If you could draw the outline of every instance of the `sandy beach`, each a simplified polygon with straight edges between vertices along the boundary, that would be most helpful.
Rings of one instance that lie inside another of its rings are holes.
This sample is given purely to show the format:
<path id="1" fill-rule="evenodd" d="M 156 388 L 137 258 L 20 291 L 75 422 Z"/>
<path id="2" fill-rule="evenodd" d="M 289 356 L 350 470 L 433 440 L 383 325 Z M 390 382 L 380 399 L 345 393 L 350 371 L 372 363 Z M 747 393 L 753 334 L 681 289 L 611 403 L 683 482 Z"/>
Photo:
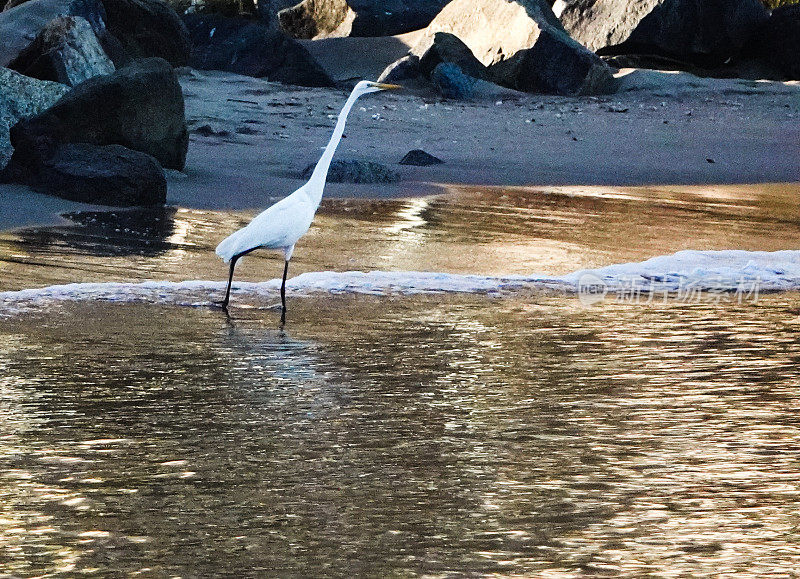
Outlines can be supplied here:
<path id="1" fill-rule="evenodd" d="M 530 186 L 579 185 L 615 186 L 774 183 L 800 181 L 800 83 L 701 78 L 689 74 L 627 69 L 616 74 L 621 89 L 614 95 L 599 97 L 561 97 L 520 93 L 506 89 L 480 91 L 472 102 L 445 100 L 424 87 L 410 85 L 404 90 L 372 95 L 359 102 L 349 119 L 344 140 L 335 158 L 381 162 L 402 175 L 399 183 L 371 185 L 327 184 L 327 197 L 408 197 L 466 185 Z M 191 137 L 187 163 L 184 172 L 168 171 L 168 203 L 182 207 L 244 209 L 264 207 L 301 186 L 300 171 L 316 161 L 327 143 L 338 112 L 356 78 L 373 78 L 414 44 L 417 33 L 385 38 L 335 38 L 302 42 L 340 86 L 331 89 L 290 86 L 224 72 L 178 69 Z M 82 206 L 25 193 L 25 187 L 2 185 L 2 229 L 55 221 L 57 213 Z M 443 164 L 426 167 L 398 165 L 399 160 L 411 149 L 421 149 L 444 160 Z"/>
<path id="2" fill-rule="evenodd" d="M 517 186 L 580 185 L 725 184 L 800 181 L 800 84 L 732 79 L 705 79 L 686 74 L 631 69 L 618 72 L 621 92 L 607 97 L 558 97 L 518 93 L 484 94 L 471 102 L 445 100 L 417 87 L 363 98 L 349 118 L 345 141 L 336 153 L 337 159 L 361 159 L 383 163 L 402 174 L 400 183 L 385 185 L 327 184 L 326 195 L 338 197 L 398 197 L 440 190 L 444 184 L 513 185 Z M 258 208 L 300 186 L 299 172 L 316 160 L 327 141 L 352 79 L 375 75 L 413 43 L 413 37 L 372 39 L 341 38 L 305 42 L 342 87 L 338 89 L 312 89 L 282 85 L 226 73 L 183 69 L 180 74 L 192 136 L 185 173 L 171 173 L 169 180 L 169 202 L 183 206 L 213 208 Z M 404 166 L 396 164 L 409 150 L 419 148 L 442 159 L 444 164 L 427 167 Z"/>

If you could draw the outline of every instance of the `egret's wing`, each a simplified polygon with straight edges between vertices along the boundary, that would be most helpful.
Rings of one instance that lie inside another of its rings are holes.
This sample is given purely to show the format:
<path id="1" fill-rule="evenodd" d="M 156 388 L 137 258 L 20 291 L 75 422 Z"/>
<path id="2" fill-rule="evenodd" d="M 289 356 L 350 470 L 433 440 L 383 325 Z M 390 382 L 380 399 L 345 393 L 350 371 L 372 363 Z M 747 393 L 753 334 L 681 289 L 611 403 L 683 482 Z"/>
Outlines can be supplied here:
<path id="1" fill-rule="evenodd" d="M 273 205 L 257 216 L 245 227 L 235 232 L 221 242 L 216 248 L 216 252 L 226 263 L 235 256 L 260 247 L 271 248 L 282 248 L 294 245 L 297 241 L 309 228 L 316 208 L 310 203 L 305 195 L 300 195 L 296 192 Z"/>

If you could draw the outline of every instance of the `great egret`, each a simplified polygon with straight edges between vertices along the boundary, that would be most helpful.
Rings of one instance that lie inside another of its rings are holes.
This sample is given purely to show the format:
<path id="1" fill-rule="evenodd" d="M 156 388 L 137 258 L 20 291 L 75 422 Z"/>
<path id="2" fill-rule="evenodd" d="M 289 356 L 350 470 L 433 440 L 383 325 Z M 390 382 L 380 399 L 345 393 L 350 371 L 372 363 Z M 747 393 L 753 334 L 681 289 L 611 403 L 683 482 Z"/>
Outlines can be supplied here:
<path id="1" fill-rule="evenodd" d="M 281 288 L 280 292 L 282 305 L 281 324 L 285 323 L 286 306 L 285 295 L 285 287 L 289 264 L 296 242 L 308 231 L 321 200 L 329 167 L 335 151 L 342 137 L 348 114 L 358 98 L 363 95 L 384 90 L 402 88 L 397 85 L 379 83 L 368 81 L 360 81 L 354 88 L 340 112 L 331 138 L 307 183 L 288 196 L 274 204 L 258 215 L 246 226 L 230 235 L 217 246 L 216 252 L 226 263 L 230 262 L 229 278 L 224 300 L 218 304 L 227 311 L 235 265 L 241 257 L 259 248 L 282 249 L 285 261 Z"/>

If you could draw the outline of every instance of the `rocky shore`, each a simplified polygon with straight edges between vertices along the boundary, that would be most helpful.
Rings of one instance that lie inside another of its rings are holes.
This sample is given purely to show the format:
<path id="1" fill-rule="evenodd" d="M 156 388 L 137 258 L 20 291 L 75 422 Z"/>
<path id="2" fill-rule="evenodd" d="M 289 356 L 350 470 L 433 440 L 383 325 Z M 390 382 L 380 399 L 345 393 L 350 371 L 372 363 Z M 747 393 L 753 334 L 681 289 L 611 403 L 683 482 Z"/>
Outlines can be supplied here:
<path id="1" fill-rule="evenodd" d="M 0 15 L 0 180 L 75 201 L 105 205 L 262 206 L 299 186 L 305 168 L 318 157 L 349 87 L 359 78 L 380 78 L 405 85 L 405 92 L 366 98 L 351 118 L 346 141 L 337 155 L 336 180 L 327 190 L 334 195 L 407 195 L 431 190 L 444 183 L 527 185 L 780 182 L 800 179 L 799 90 L 800 7 L 790 6 L 770 11 L 757 0 L 557 0 L 455 0 L 448 2 L 357 0 L 304 0 L 301 4 L 138 0 L 11 0 Z M 412 149 L 435 156 L 441 164 L 400 163 Z"/>

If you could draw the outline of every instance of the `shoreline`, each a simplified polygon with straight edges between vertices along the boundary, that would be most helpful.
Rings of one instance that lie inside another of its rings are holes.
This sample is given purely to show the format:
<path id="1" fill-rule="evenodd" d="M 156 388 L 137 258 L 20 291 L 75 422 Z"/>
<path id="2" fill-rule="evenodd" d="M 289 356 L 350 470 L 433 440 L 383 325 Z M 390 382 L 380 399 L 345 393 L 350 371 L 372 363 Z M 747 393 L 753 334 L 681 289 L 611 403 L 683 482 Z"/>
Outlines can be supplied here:
<path id="1" fill-rule="evenodd" d="M 327 183 L 325 197 L 391 199 L 441 193 L 449 188 L 586 186 L 641 187 L 721 186 L 743 184 L 800 183 L 800 87 L 799 83 L 758 82 L 735 79 L 703 79 L 682 73 L 630 70 L 619 73 L 624 91 L 606 97 L 558 97 L 517 93 L 487 95 L 469 102 L 443 100 L 419 88 L 368 96 L 352 112 L 336 158 L 380 162 L 401 174 L 401 182 L 389 184 Z M 185 171 L 167 171 L 168 205 L 199 209 L 261 210 L 304 184 L 298 174 L 317 159 L 328 140 L 338 111 L 346 96 L 346 89 L 306 89 L 222 72 L 179 69 L 191 139 Z M 63 211 L 104 210 L 27 192 L 25 187 L 0 185 L 0 230 L 57 223 Z M 397 164 L 410 149 L 421 149 L 442 159 L 445 163 L 424 168 Z M 353 71 L 338 70 L 343 78 Z"/>
<path id="2" fill-rule="evenodd" d="M 379 162 L 400 173 L 402 180 L 394 184 L 327 184 L 325 196 L 393 198 L 438 192 L 442 183 L 482 186 L 584 186 L 717 185 L 800 181 L 800 86 L 796 83 L 757 82 L 728 79 L 700 79 L 691 75 L 632 70 L 620 74 L 629 90 L 606 97 L 557 97 L 522 94 L 491 95 L 474 102 L 448 101 L 416 89 L 365 97 L 350 115 L 346 132 L 335 158 Z M 193 207 L 243 209 L 265 207 L 302 185 L 299 173 L 318 158 L 328 139 L 346 92 L 340 89 L 301 89 L 224 73 L 188 71 L 182 76 L 191 136 L 186 171 L 169 175 L 169 202 Z M 444 160 L 443 164 L 426 167 L 397 165 L 407 151 L 418 148 Z"/>
<path id="3" fill-rule="evenodd" d="M 539 194 L 554 193 L 569 196 L 583 196 L 586 191 L 591 191 L 593 196 L 628 199 L 632 201 L 651 202 L 658 196 L 658 200 L 666 204 L 683 204 L 676 198 L 688 198 L 715 197 L 728 202 L 735 199 L 751 202 L 760 198 L 753 195 L 754 189 L 765 192 L 764 199 L 773 197 L 769 192 L 777 190 L 800 194 L 800 180 L 750 183 L 705 183 L 701 184 L 661 183 L 634 185 L 575 184 L 571 185 L 507 185 L 464 183 L 416 183 L 402 189 L 395 183 L 390 194 L 376 195 L 370 193 L 372 185 L 333 184 L 356 187 L 348 192 L 343 189 L 332 194 L 326 190 L 324 200 L 387 201 L 449 195 L 456 196 L 478 192 L 506 191 L 517 195 L 535 192 Z M 143 207 L 118 207 L 94 205 L 74 202 L 34 192 L 23 186 L 0 185 L 0 233 L 11 233 L 18 230 L 43 227 L 74 226 L 74 222 L 64 216 L 69 213 L 141 211 Z M 169 200 L 164 208 L 195 210 L 230 211 L 244 211 L 257 212 L 264 208 L 247 204 L 236 206 L 210 204 L 202 206 L 196 204 L 184 205 L 177 199 Z"/>

